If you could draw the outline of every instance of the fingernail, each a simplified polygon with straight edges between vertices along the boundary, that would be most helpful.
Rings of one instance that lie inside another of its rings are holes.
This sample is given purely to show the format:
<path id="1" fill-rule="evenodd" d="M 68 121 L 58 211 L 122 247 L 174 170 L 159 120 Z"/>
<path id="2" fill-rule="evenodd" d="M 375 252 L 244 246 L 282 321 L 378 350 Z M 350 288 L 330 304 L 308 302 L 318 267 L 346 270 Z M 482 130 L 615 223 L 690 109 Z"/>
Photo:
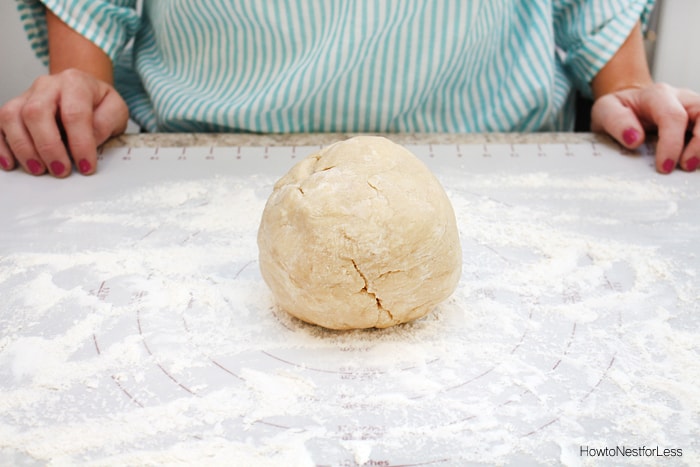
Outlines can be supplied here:
<path id="1" fill-rule="evenodd" d="M 695 171 L 700 163 L 700 159 L 697 157 L 693 157 L 687 161 L 686 164 L 686 170 L 690 172 L 691 172 Z"/>
<path id="2" fill-rule="evenodd" d="M 666 159 L 663 164 L 662 166 L 662 170 L 666 173 L 670 173 L 675 167 L 676 163 L 675 161 L 670 159 Z"/>
<path id="3" fill-rule="evenodd" d="M 87 160 L 83 159 L 78 162 L 78 168 L 81 173 L 86 174 L 90 172 L 92 167 L 91 166 L 91 165 Z"/>
<path id="4" fill-rule="evenodd" d="M 64 164 L 59 161 L 52 161 L 50 165 L 51 170 L 53 174 L 57 175 L 61 175 L 65 171 L 65 167 Z"/>
<path id="5" fill-rule="evenodd" d="M 32 174 L 37 175 L 41 174 L 43 171 L 43 167 L 41 163 L 36 160 L 32 159 L 29 159 L 26 164 L 28 169 Z"/>
<path id="6" fill-rule="evenodd" d="M 8 160 L 2 157 L 0 157 L 0 167 L 1 165 L 4 170 L 9 170 L 10 168 L 10 164 Z"/>
<path id="7" fill-rule="evenodd" d="M 634 128 L 627 128 L 623 133 L 623 138 L 624 142 L 628 145 L 632 145 L 633 144 L 638 140 L 639 136 L 639 132 Z"/>

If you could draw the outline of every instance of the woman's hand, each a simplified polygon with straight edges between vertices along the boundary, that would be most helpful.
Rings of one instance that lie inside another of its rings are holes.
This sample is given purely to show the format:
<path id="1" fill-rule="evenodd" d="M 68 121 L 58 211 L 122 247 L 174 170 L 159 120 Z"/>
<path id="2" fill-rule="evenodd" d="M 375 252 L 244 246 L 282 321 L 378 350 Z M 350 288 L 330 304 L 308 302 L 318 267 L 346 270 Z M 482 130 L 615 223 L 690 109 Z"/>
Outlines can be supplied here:
<path id="1" fill-rule="evenodd" d="M 46 18 L 49 47 L 49 75 L 38 78 L 26 92 L 0 107 L 0 168 L 10 171 L 19 165 L 30 174 L 39 175 L 48 172 L 57 177 L 67 177 L 71 172 L 71 162 L 74 162 L 79 172 L 89 175 L 95 171 L 97 160 L 97 147 L 110 137 L 124 132 L 128 121 L 128 109 L 123 99 L 113 87 L 113 69 L 111 61 L 104 51 L 69 27 L 46 8 Z"/>
<path id="2" fill-rule="evenodd" d="M 662 173 L 671 173 L 677 165 L 687 171 L 695 171 L 700 164 L 700 94 L 684 89 L 675 88 L 665 84 L 657 83 L 638 88 L 626 89 L 606 94 L 598 98 L 593 105 L 591 127 L 592 131 L 608 133 L 626 147 L 633 149 L 644 143 L 647 131 L 658 130 L 658 141 L 656 151 L 656 169 Z M 690 138 L 686 144 L 686 133 L 690 133 Z"/>
<path id="3" fill-rule="evenodd" d="M 609 134 L 627 148 L 634 149 L 644 142 L 647 132 L 656 130 L 658 134 L 656 153 L 656 169 L 661 173 L 671 173 L 678 165 L 686 171 L 695 171 L 700 162 L 700 95 L 691 91 L 653 82 L 646 59 L 641 26 L 637 23 L 624 43 L 612 58 L 591 81 L 593 95 L 595 99 L 591 115 L 591 130 Z M 691 132 L 691 140 L 686 144 L 686 132 Z"/>
<path id="4" fill-rule="evenodd" d="M 71 173 L 71 158 L 80 172 L 87 175 L 95 171 L 97 159 L 97 147 L 110 137 L 124 132 L 128 119 L 128 109 L 123 99 L 112 86 L 88 73 L 74 69 L 69 69 L 56 74 L 39 77 L 26 92 L 0 107 L 0 167 L 10 171 L 18 165 L 30 174 L 41 175 L 47 171 L 57 177 L 66 177 Z"/>

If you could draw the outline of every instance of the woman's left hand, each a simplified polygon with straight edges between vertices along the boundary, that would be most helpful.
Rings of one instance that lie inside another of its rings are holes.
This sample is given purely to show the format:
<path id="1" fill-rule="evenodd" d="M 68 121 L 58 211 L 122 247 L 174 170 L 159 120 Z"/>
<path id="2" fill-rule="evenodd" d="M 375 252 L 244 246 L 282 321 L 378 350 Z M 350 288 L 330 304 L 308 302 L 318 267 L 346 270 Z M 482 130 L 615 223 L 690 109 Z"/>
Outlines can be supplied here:
<path id="1" fill-rule="evenodd" d="M 700 164 L 700 94 L 687 89 L 679 89 L 660 82 L 639 88 L 624 89 L 601 96 L 594 103 L 591 115 L 591 129 L 595 132 L 607 133 L 627 148 L 634 149 L 644 142 L 647 132 L 656 130 L 659 134 L 656 150 L 656 169 L 661 173 L 671 173 L 677 166 L 687 171 L 695 171 Z"/>

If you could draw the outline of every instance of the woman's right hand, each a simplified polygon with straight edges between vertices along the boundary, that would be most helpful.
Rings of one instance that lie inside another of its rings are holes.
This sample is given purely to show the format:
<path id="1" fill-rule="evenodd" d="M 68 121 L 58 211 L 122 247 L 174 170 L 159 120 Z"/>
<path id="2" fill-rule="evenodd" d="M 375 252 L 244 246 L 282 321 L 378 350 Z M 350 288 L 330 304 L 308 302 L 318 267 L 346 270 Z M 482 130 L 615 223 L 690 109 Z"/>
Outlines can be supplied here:
<path id="1" fill-rule="evenodd" d="M 95 172 L 97 161 L 97 147 L 110 137 L 125 132 L 128 120 L 128 107 L 114 87 L 88 73 L 74 69 L 68 69 L 59 73 L 39 77 L 27 91 L 0 107 L 0 166 L 5 170 L 11 170 L 19 165 L 28 173 L 38 176 L 47 172 L 56 177 L 67 177 L 71 172 L 71 159 L 75 164 L 79 172 L 86 175 Z"/>

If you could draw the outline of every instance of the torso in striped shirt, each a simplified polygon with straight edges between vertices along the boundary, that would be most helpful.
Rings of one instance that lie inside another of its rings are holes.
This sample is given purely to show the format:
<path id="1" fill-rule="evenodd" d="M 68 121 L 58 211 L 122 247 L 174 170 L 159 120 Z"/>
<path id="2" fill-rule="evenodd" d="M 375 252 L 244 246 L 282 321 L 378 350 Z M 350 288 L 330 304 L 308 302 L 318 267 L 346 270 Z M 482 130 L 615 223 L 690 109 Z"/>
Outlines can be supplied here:
<path id="1" fill-rule="evenodd" d="M 144 16 L 148 24 L 138 38 L 136 64 L 159 115 L 158 129 L 189 130 L 225 128 L 267 132 L 330 131 L 464 131 L 529 130 L 557 127 L 559 111 L 567 95 L 556 96 L 553 35 L 548 13 L 537 10 L 537 2 L 466 1 L 319 1 L 177 1 L 146 1 Z M 213 122 L 212 127 L 204 128 L 194 122 Z"/>
<path id="2" fill-rule="evenodd" d="M 144 0 L 141 21 L 134 13 L 135 0 L 44 0 L 62 19 L 104 49 L 116 61 L 116 87 L 126 99 L 133 119 L 150 131 L 359 132 L 463 132 L 569 130 L 573 124 L 572 92 L 575 84 L 586 93 L 588 81 L 622 43 L 630 29 L 651 7 L 652 0 L 170 0 Z M 24 19 L 28 32 L 38 31 L 32 45 L 42 55 L 41 28 L 35 11 Z M 121 52 L 131 30 L 138 30 L 129 53 Z M 36 7 L 37 0 L 18 0 L 28 10 Z"/>

